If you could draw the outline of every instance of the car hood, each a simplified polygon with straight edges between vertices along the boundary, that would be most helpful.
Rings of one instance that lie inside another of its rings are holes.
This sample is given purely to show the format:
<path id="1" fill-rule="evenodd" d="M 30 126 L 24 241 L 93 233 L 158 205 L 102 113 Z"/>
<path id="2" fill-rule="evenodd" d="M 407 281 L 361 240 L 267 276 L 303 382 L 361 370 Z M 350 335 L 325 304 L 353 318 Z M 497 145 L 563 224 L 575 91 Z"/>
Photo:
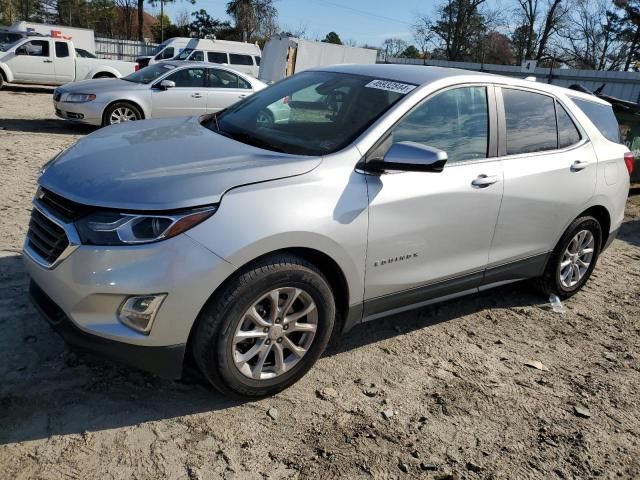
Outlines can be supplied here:
<path id="1" fill-rule="evenodd" d="M 100 93 L 116 91 L 128 91 L 149 89 L 150 85 L 137 83 L 113 78 L 102 78 L 69 83 L 62 86 L 57 90 L 72 93 L 84 93 L 88 94 L 95 93 Z"/>
<path id="2" fill-rule="evenodd" d="M 70 200 L 87 205 L 128 210 L 167 210 L 199 206 L 217 203 L 226 191 L 234 187 L 299 175 L 309 172 L 320 164 L 321 157 L 297 156 L 268 151 L 238 142 L 214 132 L 200 125 L 198 117 L 176 117 L 164 119 L 148 120 L 122 124 L 102 129 L 83 138 L 44 167 L 39 180 L 40 185 Z"/>

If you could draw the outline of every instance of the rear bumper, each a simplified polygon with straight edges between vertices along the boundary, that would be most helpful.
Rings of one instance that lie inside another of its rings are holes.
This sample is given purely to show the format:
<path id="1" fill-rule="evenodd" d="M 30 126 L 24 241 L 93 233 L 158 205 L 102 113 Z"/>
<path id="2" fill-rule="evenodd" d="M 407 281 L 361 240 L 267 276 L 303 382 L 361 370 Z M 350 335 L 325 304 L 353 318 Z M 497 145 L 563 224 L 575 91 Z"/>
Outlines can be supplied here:
<path id="1" fill-rule="evenodd" d="M 182 368 L 186 345 L 184 344 L 165 346 L 143 346 L 124 343 L 93 335 L 85 332 L 76 327 L 59 306 L 32 280 L 30 284 L 29 294 L 32 302 L 39 312 L 53 328 L 69 344 L 146 371 L 161 377 L 175 379 L 182 377 Z"/>

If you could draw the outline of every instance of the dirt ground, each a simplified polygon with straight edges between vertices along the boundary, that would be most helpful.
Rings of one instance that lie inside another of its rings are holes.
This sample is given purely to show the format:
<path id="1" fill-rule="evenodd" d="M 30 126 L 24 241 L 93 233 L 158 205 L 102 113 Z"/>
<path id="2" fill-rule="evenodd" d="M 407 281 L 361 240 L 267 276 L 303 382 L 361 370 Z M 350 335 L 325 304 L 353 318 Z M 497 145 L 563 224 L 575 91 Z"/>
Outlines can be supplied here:
<path id="1" fill-rule="evenodd" d="M 171 383 L 87 354 L 70 350 L 36 313 L 27 300 L 27 277 L 19 257 L 39 167 L 61 150 L 93 129 L 69 125 L 54 118 L 49 89 L 8 89 L 0 93 L 0 479 L 121 479 L 406 478 L 475 479 L 564 478 L 640 478 L 640 194 L 629 199 L 626 220 L 618 239 L 603 255 L 587 288 L 564 304 L 568 312 L 557 314 L 525 282 L 357 327 L 347 337 L 339 339 L 302 381 L 276 397 L 246 404 L 227 400 L 195 378 Z M 540 361 L 549 371 L 526 367 L 528 361 Z"/>

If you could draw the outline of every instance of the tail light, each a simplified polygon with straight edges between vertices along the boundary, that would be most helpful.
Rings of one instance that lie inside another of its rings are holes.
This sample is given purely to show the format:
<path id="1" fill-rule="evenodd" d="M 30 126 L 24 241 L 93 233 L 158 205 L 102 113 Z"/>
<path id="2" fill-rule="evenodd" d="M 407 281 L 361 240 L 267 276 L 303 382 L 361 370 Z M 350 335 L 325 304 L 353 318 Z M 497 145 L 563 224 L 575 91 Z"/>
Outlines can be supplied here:
<path id="1" fill-rule="evenodd" d="M 137 72 L 140 68 L 140 66 L 137 62 L 134 67 L 134 71 L 136 71 Z"/>
<path id="2" fill-rule="evenodd" d="M 283 104 L 287 105 L 289 102 L 289 96 L 285 96 L 283 99 Z"/>
<path id="3" fill-rule="evenodd" d="M 624 155 L 624 161 L 628 171 L 630 177 L 633 171 L 634 161 L 635 157 L 633 152 L 626 152 Z"/>

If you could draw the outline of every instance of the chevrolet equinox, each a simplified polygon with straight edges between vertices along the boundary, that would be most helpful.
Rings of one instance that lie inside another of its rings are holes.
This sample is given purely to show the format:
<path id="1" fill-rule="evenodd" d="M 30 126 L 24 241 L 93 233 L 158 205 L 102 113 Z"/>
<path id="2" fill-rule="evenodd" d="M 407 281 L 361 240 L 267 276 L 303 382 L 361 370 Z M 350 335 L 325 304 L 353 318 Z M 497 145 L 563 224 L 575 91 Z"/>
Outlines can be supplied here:
<path id="1" fill-rule="evenodd" d="M 32 299 L 40 312 L 71 343 L 170 378 L 179 378 L 187 354 L 216 388 L 232 396 L 255 397 L 276 393 L 300 379 L 321 355 L 334 329 L 345 333 L 358 323 L 524 279 L 534 279 L 540 291 L 566 299 L 578 291 L 590 277 L 600 253 L 613 241 L 623 219 L 631 166 L 610 105 L 594 96 L 536 82 L 435 67 L 388 65 L 343 65 L 306 71 L 275 84 L 216 114 L 125 123 L 99 130 L 78 141 L 42 168 L 24 249 Z"/>

